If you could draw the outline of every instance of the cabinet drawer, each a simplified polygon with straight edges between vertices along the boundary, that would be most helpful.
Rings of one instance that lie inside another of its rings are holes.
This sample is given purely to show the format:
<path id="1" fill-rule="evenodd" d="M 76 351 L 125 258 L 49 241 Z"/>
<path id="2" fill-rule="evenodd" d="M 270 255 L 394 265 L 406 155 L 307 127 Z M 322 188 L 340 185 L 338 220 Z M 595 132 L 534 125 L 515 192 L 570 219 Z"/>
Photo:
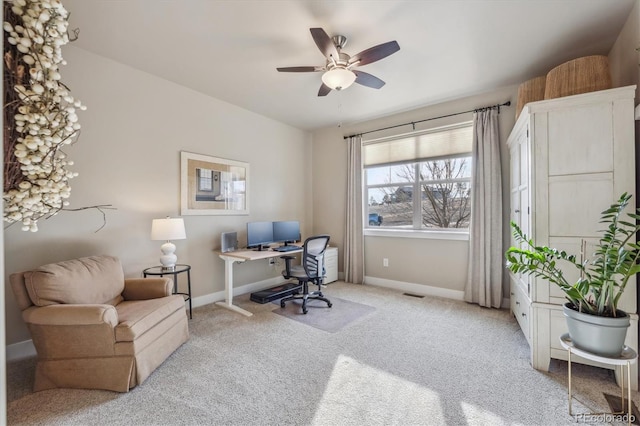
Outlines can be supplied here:
<path id="1" fill-rule="evenodd" d="M 531 304 L 529 299 L 523 291 L 521 287 L 519 286 L 512 280 L 511 283 L 511 309 L 527 341 L 530 342 L 530 314 L 531 310 L 530 308 Z"/>

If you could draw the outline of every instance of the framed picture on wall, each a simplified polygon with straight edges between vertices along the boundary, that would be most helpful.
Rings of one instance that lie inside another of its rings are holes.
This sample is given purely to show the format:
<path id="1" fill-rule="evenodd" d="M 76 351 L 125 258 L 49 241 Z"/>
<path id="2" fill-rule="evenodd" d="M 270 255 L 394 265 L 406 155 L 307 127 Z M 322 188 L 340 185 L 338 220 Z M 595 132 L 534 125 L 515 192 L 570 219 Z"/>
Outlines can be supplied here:
<path id="1" fill-rule="evenodd" d="M 181 215 L 249 215 L 248 185 L 249 181 L 249 163 L 181 151 Z"/>

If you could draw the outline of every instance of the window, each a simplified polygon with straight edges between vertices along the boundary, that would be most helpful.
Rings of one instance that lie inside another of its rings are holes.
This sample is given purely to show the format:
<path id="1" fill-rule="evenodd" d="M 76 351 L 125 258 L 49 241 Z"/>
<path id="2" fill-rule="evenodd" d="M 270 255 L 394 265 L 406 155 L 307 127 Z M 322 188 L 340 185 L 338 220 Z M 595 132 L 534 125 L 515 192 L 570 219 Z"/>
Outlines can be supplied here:
<path id="1" fill-rule="evenodd" d="M 198 186 L 198 191 L 204 191 L 213 192 L 213 171 L 207 169 L 197 168 L 196 170 Z"/>
<path id="2" fill-rule="evenodd" d="M 426 132 L 364 143 L 363 147 L 365 196 L 367 201 L 366 226 L 370 229 L 384 228 L 414 230 L 438 230 L 457 231 L 468 230 L 471 213 L 471 172 L 472 122 L 459 125 L 436 129 Z"/>

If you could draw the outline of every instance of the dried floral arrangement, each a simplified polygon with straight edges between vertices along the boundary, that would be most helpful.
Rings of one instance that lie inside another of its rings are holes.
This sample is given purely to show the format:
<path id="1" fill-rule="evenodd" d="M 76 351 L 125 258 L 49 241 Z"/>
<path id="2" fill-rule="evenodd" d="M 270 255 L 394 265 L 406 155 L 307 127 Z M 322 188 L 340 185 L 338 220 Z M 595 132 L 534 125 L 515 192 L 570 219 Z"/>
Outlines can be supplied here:
<path id="1" fill-rule="evenodd" d="M 87 108 L 73 97 L 68 89 L 60 80 L 59 64 L 66 64 L 61 53 L 61 47 L 69 42 L 68 28 L 68 13 L 59 0 L 14 0 L 3 1 L 4 15 L 4 135 L 4 220 L 9 223 L 22 222 L 22 231 L 38 231 L 38 220 L 52 216 L 67 206 L 71 189 L 68 181 L 78 175 L 68 168 L 74 164 L 68 159 L 62 148 L 76 140 L 81 127 L 76 112 Z"/>

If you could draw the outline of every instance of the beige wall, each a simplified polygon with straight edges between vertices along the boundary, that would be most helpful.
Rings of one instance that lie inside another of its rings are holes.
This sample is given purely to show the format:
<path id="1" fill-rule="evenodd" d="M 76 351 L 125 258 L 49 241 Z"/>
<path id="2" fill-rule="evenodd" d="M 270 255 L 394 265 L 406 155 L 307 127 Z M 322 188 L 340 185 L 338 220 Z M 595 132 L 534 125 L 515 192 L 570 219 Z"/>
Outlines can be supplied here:
<path id="1" fill-rule="evenodd" d="M 179 263 L 192 264 L 192 291 L 195 298 L 224 290 L 223 262 L 211 250 L 219 248 L 220 232 L 239 230 L 240 244 L 246 244 L 245 223 L 251 220 L 301 220 L 303 236 L 308 234 L 312 223 L 311 204 L 311 141 L 310 134 L 85 51 L 69 45 L 63 53 L 68 63 L 62 75 L 75 96 L 89 107 L 81 116 L 82 132 L 78 143 L 66 150 L 80 175 L 72 181 L 71 208 L 111 203 L 117 210 L 106 211 L 107 226 L 96 233 L 103 219 L 99 211 L 64 212 L 41 223 L 38 233 L 21 232 L 19 225 L 5 231 L 5 250 L 6 274 L 69 258 L 105 253 L 120 256 L 127 277 L 140 276 L 144 268 L 158 264 L 160 242 L 150 240 L 151 219 L 180 215 L 180 150 L 243 161 L 250 163 L 250 216 L 185 216 L 187 240 L 175 241 Z M 6 290 L 7 345 L 30 339 L 10 290 Z M 279 276 L 280 269 L 268 266 L 266 261 L 235 266 L 236 286 Z"/>
<path id="2" fill-rule="evenodd" d="M 609 61 L 613 87 L 620 87 L 630 85 L 636 85 L 636 96 L 635 105 L 640 104 L 640 53 L 636 49 L 640 48 L 640 0 L 636 0 L 635 4 L 623 28 L 609 54 Z M 640 168 L 637 167 L 640 162 L 640 121 L 635 121 L 635 128 L 636 164 L 636 195 L 640 189 Z M 640 208 L 640 198 L 637 194 L 636 199 L 636 206 Z M 640 304 L 640 292 L 637 292 L 638 303 Z"/>
<path id="3" fill-rule="evenodd" d="M 501 109 L 500 122 L 501 153 L 502 157 L 505 230 L 503 236 L 504 244 L 509 244 L 508 226 L 508 151 L 506 147 L 506 140 L 515 122 L 515 99 L 518 86 L 510 86 L 493 92 L 469 97 L 353 125 L 319 130 L 313 133 L 313 177 L 314 232 L 328 232 L 332 237 L 332 242 L 339 247 L 340 255 L 339 271 L 343 271 L 344 216 L 346 201 L 346 143 L 342 136 L 468 110 L 511 100 L 513 106 Z M 468 257 L 468 241 L 394 238 L 367 236 L 365 240 L 365 275 L 370 278 L 424 285 L 462 292 L 466 281 Z M 472 120 L 472 113 L 431 121 L 416 125 L 417 130 Z M 370 138 L 411 131 L 411 125 L 401 128 L 364 136 Z M 382 267 L 382 258 L 389 258 L 389 267 Z"/>
<path id="4" fill-rule="evenodd" d="M 636 89 L 636 105 L 640 96 L 640 54 L 636 49 L 640 48 L 640 0 L 637 0 L 623 28 L 609 54 L 609 61 L 613 87 L 620 87 L 630 85 L 639 85 Z"/>

